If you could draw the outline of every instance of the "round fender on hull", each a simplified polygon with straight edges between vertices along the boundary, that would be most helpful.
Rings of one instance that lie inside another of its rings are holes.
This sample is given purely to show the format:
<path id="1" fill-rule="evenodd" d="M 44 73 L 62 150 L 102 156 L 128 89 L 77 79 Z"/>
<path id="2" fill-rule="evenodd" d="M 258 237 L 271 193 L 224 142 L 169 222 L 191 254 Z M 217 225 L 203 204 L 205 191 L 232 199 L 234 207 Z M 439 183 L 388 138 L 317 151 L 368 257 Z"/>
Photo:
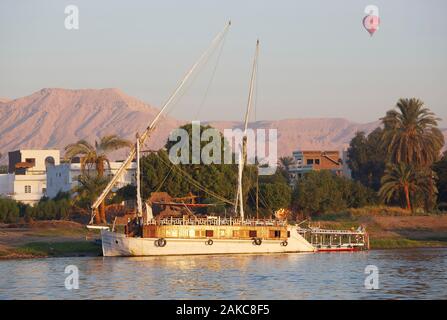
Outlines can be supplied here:
<path id="1" fill-rule="evenodd" d="M 166 246 L 167 242 L 166 239 L 162 238 L 160 238 L 154 241 L 154 245 L 157 247 L 162 247 Z"/>

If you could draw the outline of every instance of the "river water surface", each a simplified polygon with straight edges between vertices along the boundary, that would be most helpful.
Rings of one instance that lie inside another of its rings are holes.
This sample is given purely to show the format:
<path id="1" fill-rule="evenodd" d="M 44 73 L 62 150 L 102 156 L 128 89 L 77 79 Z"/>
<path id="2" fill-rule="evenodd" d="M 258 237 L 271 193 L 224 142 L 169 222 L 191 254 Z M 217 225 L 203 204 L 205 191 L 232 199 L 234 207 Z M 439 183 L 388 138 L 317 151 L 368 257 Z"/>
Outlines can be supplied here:
<path id="1" fill-rule="evenodd" d="M 345 253 L 291 254 L 257 255 L 209 256 L 192 256 L 125 258 L 82 257 L 0 261 L 0 299 L 447 299 L 447 248 L 433 249 L 374 250 L 367 252 Z M 64 272 L 67 265 L 76 265 L 79 271 L 79 289 L 67 290 L 64 283 L 67 276 Z M 365 269 L 369 264 L 378 267 L 378 290 L 365 289 Z"/>

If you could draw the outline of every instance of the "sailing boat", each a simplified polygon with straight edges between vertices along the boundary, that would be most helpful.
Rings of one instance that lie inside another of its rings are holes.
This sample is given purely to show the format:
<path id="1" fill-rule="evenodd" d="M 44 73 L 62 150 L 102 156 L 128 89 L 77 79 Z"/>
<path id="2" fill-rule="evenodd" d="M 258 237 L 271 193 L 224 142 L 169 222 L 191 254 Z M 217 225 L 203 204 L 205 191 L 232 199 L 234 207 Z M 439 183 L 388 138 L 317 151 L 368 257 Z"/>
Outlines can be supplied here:
<path id="1" fill-rule="evenodd" d="M 246 153 L 246 138 L 248 121 L 252 103 L 253 88 L 256 75 L 259 41 L 257 41 L 250 81 L 249 93 L 245 117 L 243 142 L 240 147 L 239 152 L 238 183 L 235 210 L 239 217 L 226 218 L 211 216 L 207 216 L 203 218 L 187 216 L 180 218 L 171 217 L 154 219 L 150 210 L 146 210 L 146 214 L 144 217 L 140 192 L 139 173 L 139 150 L 146 137 L 154 130 L 156 121 L 153 122 L 141 136 L 137 136 L 137 141 L 128 158 L 123 164 L 122 168 L 135 157 L 137 162 L 137 217 L 126 225 L 125 234 L 107 230 L 101 230 L 103 256 L 149 256 L 203 254 L 243 254 L 266 253 L 305 252 L 314 252 L 315 248 L 299 234 L 296 228 L 288 225 L 286 220 L 272 219 L 246 219 L 244 213 L 242 191 L 242 177 Z M 121 167 L 102 194 L 92 207 L 93 211 L 111 189 L 121 171 Z M 186 76 L 190 75 L 197 65 L 197 62 Z M 231 23 L 229 23 L 223 32 L 227 30 Z M 166 103 L 160 112 L 166 108 Z M 182 81 L 181 86 L 188 79 Z M 219 40 L 222 35 L 218 35 Z M 172 95 L 168 102 L 172 100 Z M 160 113 L 155 119 L 159 118 Z"/>

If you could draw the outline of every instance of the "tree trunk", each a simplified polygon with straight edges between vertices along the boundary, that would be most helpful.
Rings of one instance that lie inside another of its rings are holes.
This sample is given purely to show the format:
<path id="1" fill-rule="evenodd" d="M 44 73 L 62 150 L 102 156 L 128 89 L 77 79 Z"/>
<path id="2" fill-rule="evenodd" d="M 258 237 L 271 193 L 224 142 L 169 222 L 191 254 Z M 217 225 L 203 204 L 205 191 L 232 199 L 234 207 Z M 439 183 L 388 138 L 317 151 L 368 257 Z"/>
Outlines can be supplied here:
<path id="1" fill-rule="evenodd" d="M 107 223 L 106 219 L 105 210 L 105 201 L 102 201 L 99 207 L 100 215 L 101 224 L 102 223 Z"/>
<path id="2" fill-rule="evenodd" d="M 405 185 L 404 188 L 405 196 L 406 200 L 407 210 L 411 211 L 412 210 L 411 207 L 410 197 L 409 193 L 409 189 L 408 185 Z"/>
<path id="3" fill-rule="evenodd" d="M 101 223 L 101 219 L 98 209 L 95 209 L 95 224 L 99 224 Z"/>
<path id="4" fill-rule="evenodd" d="M 105 201 L 106 200 L 102 201 L 99 207 L 99 214 L 100 222 L 103 223 L 107 223 L 106 219 L 105 210 Z M 104 175 L 104 163 L 101 159 L 100 161 L 97 161 L 96 166 L 97 174 L 99 178 L 102 178 Z"/>

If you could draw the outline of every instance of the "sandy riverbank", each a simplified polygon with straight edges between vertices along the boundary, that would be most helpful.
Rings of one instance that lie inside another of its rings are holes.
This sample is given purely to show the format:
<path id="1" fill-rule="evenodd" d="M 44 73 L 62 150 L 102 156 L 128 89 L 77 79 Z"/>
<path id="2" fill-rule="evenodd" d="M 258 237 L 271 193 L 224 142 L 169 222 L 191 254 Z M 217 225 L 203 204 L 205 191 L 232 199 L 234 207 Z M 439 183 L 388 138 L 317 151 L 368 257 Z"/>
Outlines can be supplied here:
<path id="1" fill-rule="evenodd" d="M 99 239 L 99 234 L 89 231 L 82 225 L 76 222 L 64 221 L 38 221 L 27 224 L 18 224 L 0 225 L 0 259 L 13 259 L 26 258 L 49 257 L 74 256 L 96 256 L 101 255 L 101 248 L 99 244 L 95 243 L 95 239 Z"/>

